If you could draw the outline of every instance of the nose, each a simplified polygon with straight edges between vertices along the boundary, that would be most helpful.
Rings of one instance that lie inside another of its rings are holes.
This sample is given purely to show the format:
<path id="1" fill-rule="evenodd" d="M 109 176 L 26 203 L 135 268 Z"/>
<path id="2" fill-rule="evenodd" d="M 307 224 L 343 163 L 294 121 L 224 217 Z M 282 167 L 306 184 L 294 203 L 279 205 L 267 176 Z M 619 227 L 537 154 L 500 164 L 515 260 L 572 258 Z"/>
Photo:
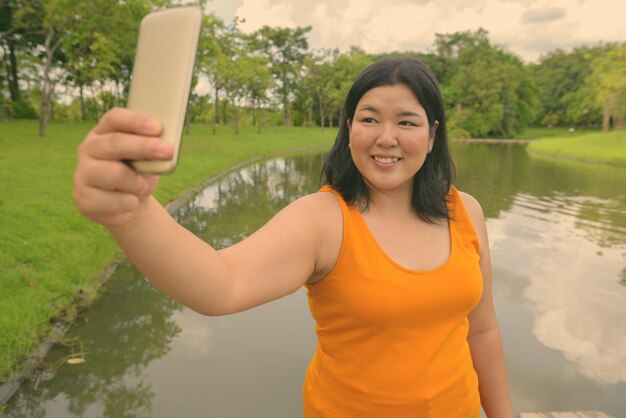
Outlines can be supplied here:
<path id="1" fill-rule="evenodd" d="M 384 148 L 389 148 L 394 147 L 398 145 L 396 125 L 391 123 L 381 124 L 381 129 L 377 139 L 376 144 Z"/>

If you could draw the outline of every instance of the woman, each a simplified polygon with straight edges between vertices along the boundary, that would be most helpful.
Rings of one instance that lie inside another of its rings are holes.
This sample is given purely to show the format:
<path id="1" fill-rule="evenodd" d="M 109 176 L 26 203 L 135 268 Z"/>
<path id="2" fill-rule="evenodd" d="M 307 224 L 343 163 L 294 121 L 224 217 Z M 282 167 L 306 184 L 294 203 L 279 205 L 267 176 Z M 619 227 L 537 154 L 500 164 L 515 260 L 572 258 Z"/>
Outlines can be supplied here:
<path id="1" fill-rule="evenodd" d="M 160 129 L 158 122 L 123 109 L 114 109 L 105 115 L 79 148 L 73 200 L 85 216 L 107 227 L 126 254 L 154 285 L 194 310 L 209 315 L 222 315 L 245 310 L 295 292 L 303 285 L 307 287 L 312 314 L 317 322 L 318 348 L 306 374 L 303 393 L 305 417 L 479 417 L 480 401 L 488 417 L 512 417 L 503 353 L 491 295 L 491 270 L 486 229 L 480 205 L 470 196 L 451 187 L 454 170 L 448 151 L 442 98 L 433 75 L 423 64 L 413 59 L 381 60 L 363 71 L 348 93 L 340 131 L 324 168 L 327 184 L 321 191 L 294 201 L 250 237 L 231 247 L 217 251 L 177 224 L 151 195 L 158 179 L 137 173 L 120 161 L 128 159 L 170 159 L 173 149 L 156 138 Z"/>

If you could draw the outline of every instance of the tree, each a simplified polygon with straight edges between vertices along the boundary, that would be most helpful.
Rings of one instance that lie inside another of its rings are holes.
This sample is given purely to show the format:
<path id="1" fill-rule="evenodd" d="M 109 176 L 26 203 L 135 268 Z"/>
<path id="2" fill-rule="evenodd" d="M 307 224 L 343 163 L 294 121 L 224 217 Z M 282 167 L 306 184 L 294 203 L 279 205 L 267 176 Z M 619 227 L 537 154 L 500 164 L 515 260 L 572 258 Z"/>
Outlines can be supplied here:
<path id="1" fill-rule="evenodd" d="M 265 95 L 264 93 L 271 83 L 271 75 L 267 66 L 267 62 L 263 57 L 251 56 L 245 53 L 245 49 L 240 49 L 225 66 L 228 71 L 228 77 L 225 79 L 224 86 L 225 93 L 232 104 L 233 118 L 235 133 L 239 134 L 240 109 L 248 104 L 252 105 L 255 113 L 257 105 Z"/>
<path id="2" fill-rule="evenodd" d="M 619 129 L 623 128 L 626 117 L 626 42 L 619 47 L 608 52 L 604 57 L 600 57 L 594 60 L 592 64 L 592 72 L 588 79 L 589 85 L 596 91 L 597 103 L 601 105 L 603 111 L 602 126 L 604 133 L 609 130 L 610 122 L 612 119 L 615 128 Z"/>
<path id="3" fill-rule="evenodd" d="M 39 133 L 40 137 L 44 135 L 49 116 L 52 94 L 57 83 L 66 75 L 67 71 L 61 64 L 64 59 L 61 48 L 64 42 L 76 36 L 85 40 L 78 47 L 80 52 L 86 49 L 89 44 L 86 38 L 79 35 L 88 31 L 89 18 L 96 11 L 88 8 L 96 6 L 97 2 L 83 2 L 76 0 L 24 0 L 15 15 L 19 27 L 32 30 L 38 27 L 40 33 L 43 37 L 43 50 Z M 34 22 L 41 22 L 41 25 L 34 26 Z"/>
<path id="4" fill-rule="evenodd" d="M 13 16 L 17 5 L 15 1 L 5 0 L 0 5 L 0 47 L 2 50 L 4 62 L 5 60 L 6 76 L 7 82 L 11 100 L 17 101 L 21 100 L 19 88 L 16 52 L 16 45 L 20 35 L 18 29 L 14 24 L 14 20 Z"/>
<path id="5" fill-rule="evenodd" d="M 338 50 L 326 50 L 308 59 L 305 67 L 306 71 L 302 81 L 298 87 L 294 107 L 305 113 L 310 125 L 315 117 L 319 121 L 319 125 L 323 128 L 328 124 L 332 128 L 334 120 L 340 120 L 341 107 L 351 85 L 358 73 L 373 61 L 373 57 L 366 54 L 358 48 L 352 48 L 348 53 L 342 53 Z"/>
<path id="6" fill-rule="evenodd" d="M 299 27 L 294 29 L 286 28 L 272 28 L 267 25 L 250 35 L 252 48 L 261 52 L 264 57 L 269 61 L 272 74 L 276 82 L 274 92 L 281 102 L 283 109 L 283 122 L 285 126 L 291 126 L 290 105 L 295 94 L 294 91 L 299 84 L 303 75 L 302 68 L 307 57 L 308 43 L 306 36 L 312 27 Z"/>
<path id="7" fill-rule="evenodd" d="M 213 14 L 209 14 L 203 18 L 202 30 L 199 41 L 198 50 L 198 68 L 199 72 L 206 76 L 211 84 L 214 91 L 214 116 L 212 122 L 214 136 L 216 133 L 216 124 L 219 123 L 219 103 L 220 93 L 224 86 L 225 81 L 228 74 L 226 68 L 233 54 L 233 40 L 238 31 L 236 20 L 229 26 L 225 25 L 223 21 Z"/>
<path id="8" fill-rule="evenodd" d="M 480 29 L 475 32 L 461 32 L 449 35 L 438 35 L 435 44 L 439 59 L 447 65 L 442 77 L 446 81 L 442 88 L 449 112 L 450 126 L 458 130 L 457 134 L 476 136 L 494 135 L 507 137 L 522 130 L 534 120 L 534 109 L 536 101 L 536 90 L 527 68 L 518 57 L 489 43 L 486 30 Z"/>
<path id="9" fill-rule="evenodd" d="M 593 98 L 593 92 L 588 88 L 586 80 L 591 75 L 592 69 L 591 63 L 596 58 L 605 55 L 610 45 L 600 45 L 593 47 L 578 47 L 569 52 L 559 49 L 551 52 L 541 58 L 539 64 L 531 66 L 534 80 L 539 90 L 539 102 L 537 119 L 541 124 L 549 126 L 558 125 L 566 123 L 595 125 L 600 118 L 600 111 Z"/>

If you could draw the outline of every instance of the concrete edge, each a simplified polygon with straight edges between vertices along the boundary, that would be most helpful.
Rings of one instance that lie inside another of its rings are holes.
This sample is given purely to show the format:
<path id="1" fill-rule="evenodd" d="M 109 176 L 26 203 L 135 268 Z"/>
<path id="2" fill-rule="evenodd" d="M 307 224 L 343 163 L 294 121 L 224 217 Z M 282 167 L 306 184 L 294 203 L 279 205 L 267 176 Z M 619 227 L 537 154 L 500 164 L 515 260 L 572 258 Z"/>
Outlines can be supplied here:
<path id="1" fill-rule="evenodd" d="M 33 372 L 38 365 L 42 363 L 49 351 L 65 334 L 69 330 L 73 323 L 69 322 L 61 321 L 54 324 L 52 329 L 33 352 L 22 364 L 22 365 L 11 379 L 0 384 L 0 407 L 8 403 L 9 401 L 22 384 Z M 114 262 L 108 266 L 98 279 L 98 289 L 104 285 L 118 268 L 121 264 Z"/>

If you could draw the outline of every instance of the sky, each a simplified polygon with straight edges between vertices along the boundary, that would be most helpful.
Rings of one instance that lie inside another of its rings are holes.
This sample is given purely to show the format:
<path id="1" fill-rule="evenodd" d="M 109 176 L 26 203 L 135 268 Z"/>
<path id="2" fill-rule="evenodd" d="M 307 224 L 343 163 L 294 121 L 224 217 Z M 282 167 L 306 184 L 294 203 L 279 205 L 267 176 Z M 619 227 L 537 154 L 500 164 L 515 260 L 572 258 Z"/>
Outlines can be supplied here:
<path id="1" fill-rule="evenodd" d="M 626 0 L 386 0 L 382 1 L 368 0 L 211 0 L 206 10 L 212 12 L 228 23 L 236 16 L 246 21 L 240 24 L 240 30 L 249 33 L 265 25 L 281 27 L 313 26 L 308 38 L 311 49 L 336 48 L 346 51 L 352 46 L 357 46 L 369 53 L 408 51 L 426 52 L 432 49 L 436 33 L 450 33 L 481 28 L 488 30 L 490 41 L 521 57 L 526 62 L 537 62 L 541 55 L 558 48 L 569 50 L 576 46 L 596 44 L 600 41 L 626 42 Z"/>

